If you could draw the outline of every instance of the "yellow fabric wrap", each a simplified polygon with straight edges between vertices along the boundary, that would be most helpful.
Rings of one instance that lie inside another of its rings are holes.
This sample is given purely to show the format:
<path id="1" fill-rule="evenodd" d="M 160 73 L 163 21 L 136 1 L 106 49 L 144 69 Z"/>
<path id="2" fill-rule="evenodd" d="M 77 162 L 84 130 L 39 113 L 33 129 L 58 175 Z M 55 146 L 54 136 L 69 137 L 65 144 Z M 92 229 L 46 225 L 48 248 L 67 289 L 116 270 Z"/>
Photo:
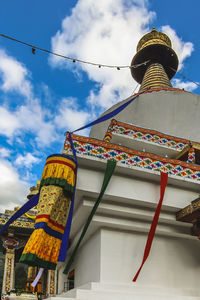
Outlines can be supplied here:
<path id="1" fill-rule="evenodd" d="M 43 173 L 41 183 L 39 201 L 37 207 L 37 214 L 35 224 L 35 229 L 28 241 L 21 256 L 20 261 L 29 264 L 27 265 L 37 266 L 50 269 L 55 269 L 58 259 L 63 236 L 71 203 L 72 192 L 75 182 L 75 164 L 72 160 L 61 157 L 52 156 L 47 159 Z"/>
<path id="2" fill-rule="evenodd" d="M 74 162 L 71 160 L 67 158 L 61 157 L 54 157 L 50 156 L 52 157 L 47 158 L 45 166 L 43 172 L 41 180 L 41 183 L 40 188 L 44 185 L 51 184 L 55 184 L 55 183 L 61 186 L 65 189 L 70 192 L 73 192 L 73 188 L 75 184 L 75 173 L 74 171 L 76 166 Z"/>
<path id="3" fill-rule="evenodd" d="M 55 238 L 45 233 L 43 229 L 36 229 L 32 234 L 23 252 L 23 254 L 27 254 L 28 253 L 32 254 L 36 254 L 39 258 L 45 261 L 50 261 L 54 263 L 57 263 L 56 257 L 57 258 L 59 253 L 61 242 L 61 240 Z"/>

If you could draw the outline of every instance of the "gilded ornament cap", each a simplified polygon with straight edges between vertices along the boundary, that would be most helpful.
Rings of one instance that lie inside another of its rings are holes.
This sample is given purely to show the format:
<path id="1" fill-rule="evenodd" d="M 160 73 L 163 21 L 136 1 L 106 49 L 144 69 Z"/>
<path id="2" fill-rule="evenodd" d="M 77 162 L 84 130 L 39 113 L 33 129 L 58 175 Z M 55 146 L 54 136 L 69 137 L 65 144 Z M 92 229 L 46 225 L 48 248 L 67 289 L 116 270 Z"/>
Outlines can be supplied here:
<path id="1" fill-rule="evenodd" d="M 150 45 L 161 44 L 166 46 L 170 48 L 172 47 L 171 41 L 167 35 L 163 33 L 156 30 L 154 26 L 150 33 L 148 33 L 143 36 L 138 43 L 137 48 L 137 52 L 138 52 L 142 49 Z"/>
<path id="2" fill-rule="evenodd" d="M 39 191 L 40 182 L 41 181 L 37 180 L 37 186 L 34 186 L 30 187 L 30 192 L 27 196 L 28 200 L 29 199 L 33 196 L 37 194 Z"/>
<path id="3" fill-rule="evenodd" d="M 158 85 L 162 87 L 167 87 L 171 86 L 169 81 L 175 74 L 178 67 L 178 58 L 175 52 L 172 48 L 171 40 L 165 33 L 159 32 L 154 28 L 150 32 L 144 35 L 140 40 L 137 46 L 137 52 L 133 58 L 131 64 L 131 73 L 133 77 L 137 82 L 141 84 L 143 82 L 144 76 L 148 69 L 148 75 L 145 79 L 145 88 L 147 83 L 149 88 L 154 84 Z M 154 68 L 149 69 L 148 68 L 154 65 Z"/>

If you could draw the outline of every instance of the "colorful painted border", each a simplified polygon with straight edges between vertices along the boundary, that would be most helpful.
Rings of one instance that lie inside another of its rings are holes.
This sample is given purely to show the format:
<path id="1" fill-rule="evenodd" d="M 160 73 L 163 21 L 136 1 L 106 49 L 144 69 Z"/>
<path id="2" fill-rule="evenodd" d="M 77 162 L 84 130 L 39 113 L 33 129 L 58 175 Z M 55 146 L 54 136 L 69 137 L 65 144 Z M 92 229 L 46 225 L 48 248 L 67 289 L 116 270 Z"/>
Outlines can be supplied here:
<path id="1" fill-rule="evenodd" d="M 155 130 L 152 130 L 120 122 L 114 119 L 112 119 L 105 136 L 104 140 L 106 140 L 107 136 L 111 134 L 118 134 L 125 135 L 131 138 L 145 142 L 149 142 L 151 143 L 158 144 L 165 147 L 174 149 L 178 151 L 182 151 L 185 147 L 189 145 L 190 141 L 189 140 L 180 138 L 165 134 Z"/>
<path id="2" fill-rule="evenodd" d="M 78 155 L 91 157 L 95 157 L 102 160 L 113 159 L 120 163 L 124 165 L 131 166 L 135 166 L 155 171 L 161 172 L 165 172 L 171 175 L 175 175 L 183 178 L 187 178 L 193 180 L 200 180 L 200 166 L 198 165 L 192 164 L 174 159 L 163 157 L 149 153 L 135 150 L 121 146 L 117 145 L 91 138 L 87 138 L 82 136 L 74 135 L 73 133 L 72 138 L 74 147 Z M 68 139 L 66 136 L 63 152 L 68 151 L 70 146 Z"/>

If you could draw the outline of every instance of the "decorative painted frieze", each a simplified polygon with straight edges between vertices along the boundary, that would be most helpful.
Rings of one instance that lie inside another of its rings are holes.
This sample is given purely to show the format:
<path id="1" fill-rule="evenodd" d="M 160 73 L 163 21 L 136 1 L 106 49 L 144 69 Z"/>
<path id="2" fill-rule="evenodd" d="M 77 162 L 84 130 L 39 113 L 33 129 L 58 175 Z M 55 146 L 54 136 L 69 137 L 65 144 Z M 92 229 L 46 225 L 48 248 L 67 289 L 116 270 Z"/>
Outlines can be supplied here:
<path id="1" fill-rule="evenodd" d="M 76 135 L 72 135 L 74 147 L 78 156 L 87 156 L 88 158 L 93 157 L 103 160 L 114 159 L 119 163 L 128 166 L 128 167 L 135 166 L 142 168 L 160 172 L 165 172 L 171 175 L 175 175 L 183 178 L 187 178 L 191 180 L 200 180 L 200 166 L 193 164 L 174 159 L 163 157 L 146 152 L 139 151 L 109 143 L 110 142 L 100 141 L 92 138 L 88 138 L 81 136 Z M 65 153 L 71 150 L 70 144 L 66 136 L 63 153 Z"/>
<path id="2" fill-rule="evenodd" d="M 20 228 L 33 229 L 34 229 L 35 217 L 36 212 L 32 210 L 27 213 L 23 215 L 16 220 L 12 223 L 12 226 Z M 19 208 L 17 207 L 13 210 L 5 210 L 5 213 L 0 213 L 0 227 L 4 225 L 10 218 Z"/>
<path id="3" fill-rule="evenodd" d="M 181 151 L 188 145 L 190 141 L 188 140 L 179 138 L 162 133 L 157 131 L 144 128 L 120 122 L 113 119 L 110 124 L 104 138 L 105 141 L 111 140 L 113 134 L 114 135 L 124 135 L 129 137 L 130 138 L 142 141 L 156 144 L 179 151 Z"/>
<path id="4" fill-rule="evenodd" d="M 21 228 L 34 229 L 34 221 L 27 218 L 21 217 L 19 218 L 12 223 L 12 226 Z M 0 226 L 4 225 L 9 220 L 10 216 L 11 215 L 5 215 L 7 214 L 0 213 Z"/>

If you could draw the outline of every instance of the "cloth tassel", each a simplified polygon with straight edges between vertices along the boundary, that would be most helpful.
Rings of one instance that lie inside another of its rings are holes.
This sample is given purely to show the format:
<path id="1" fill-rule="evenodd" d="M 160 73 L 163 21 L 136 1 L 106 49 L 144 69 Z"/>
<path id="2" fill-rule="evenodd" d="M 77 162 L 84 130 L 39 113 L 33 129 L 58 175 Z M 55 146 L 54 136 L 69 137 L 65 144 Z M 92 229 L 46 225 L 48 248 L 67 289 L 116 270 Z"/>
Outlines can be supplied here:
<path id="1" fill-rule="evenodd" d="M 76 164 L 73 158 L 63 155 L 58 155 L 54 154 L 47 158 L 42 177 L 43 183 L 41 188 L 40 186 L 40 196 L 37 208 L 37 214 L 35 224 L 35 229 L 31 235 L 24 249 L 20 259 L 20 263 L 25 263 L 31 266 L 35 266 L 48 269 L 55 270 L 59 257 L 59 255 L 67 221 L 71 205 L 71 201 L 74 189 Z"/>
<path id="2" fill-rule="evenodd" d="M 71 197 L 66 195 L 61 187 L 49 185 L 50 186 L 43 186 L 40 192 L 40 198 L 39 202 L 37 206 L 38 212 L 35 223 L 35 229 L 31 235 L 24 249 L 20 259 L 20 263 L 25 263 L 32 266 L 36 266 L 54 270 L 56 268 L 65 226 L 66 224 L 71 202 Z"/>
<path id="3" fill-rule="evenodd" d="M 35 279 L 31 285 L 31 286 L 35 288 L 37 284 L 40 279 L 41 275 L 42 276 L 44 269 L 45 268 L 40 268 L 38 273 Z"/>
<path id="4" fill-rule="evenodd" d="M 116 163 L 116 161 L 112 160 L 108 160 L 103 182 L 99 196 L 90 214 L 82 231 L 79 239 L 69 259 L 65 269 L 63 273 L 67 275 L 69 271 L 72 263 L 80 245 L 86 233 L 88 228 L 97 209 L 101 201 L 107 187 L 109 183 L 115 169 Z"/>
<path id="5" fill-rule="evenodd" d="M 161 178 L 160 195 L 160 199 L 157 206 L 152 223 L 150 229 L 147 240 L 144 252 L 144 254 L 141 266 L 140 267 L 133 279 L 133 282 L 137 282 L 136 281 L 143 266 L 149 255 L 151 248 L 151 247 L 155 233 L 158 222 L 159 217 L 161 209 L 164 196 L 165 190 L 167 183 L 168 178 L 168 174 L 166 173 L 161 172 Z"/>

